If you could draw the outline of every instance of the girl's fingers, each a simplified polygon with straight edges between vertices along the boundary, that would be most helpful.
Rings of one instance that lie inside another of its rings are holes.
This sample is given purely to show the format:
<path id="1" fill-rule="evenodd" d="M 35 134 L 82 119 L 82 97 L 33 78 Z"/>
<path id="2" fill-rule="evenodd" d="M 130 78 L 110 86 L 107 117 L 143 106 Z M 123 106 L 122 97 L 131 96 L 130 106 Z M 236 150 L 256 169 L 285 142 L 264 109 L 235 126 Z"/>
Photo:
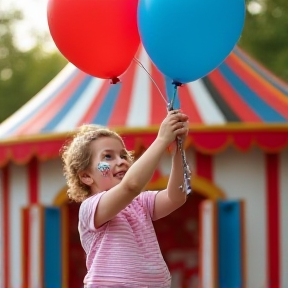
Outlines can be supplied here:
<path id="1" fill-rule="evenodd" d="M 173 124 L 172 127 L 173 131 L 174 131 L 181 129 L 185 129 L 183 130 L 187 129 L 185 122 L 177 122 Z"/>
<path id="2" fill-rule="evenodd" d="M 187 135 L 189 131 L 188 124 L 187 122 L 178 122 L 173 126 L 173 130 L 175 134 L 176 132 L 176 135 Z"/>
<path id="3" fill-rule="evenodd" d="M 172 115 L 169 121 L 171 124 L 172 125 L 173 125 L 178 122 L 184 122 L 188 121 L 188 116 L 184 114 L 175 114 L 177 115 Z"/>
<path id="4" fill-rule="evenodd" d="M 172 110 L 167 113 L 170 115 L 175 115 L 182 112 L 181 111 L 180 109 L 175 109 L 177 110 Z"/>

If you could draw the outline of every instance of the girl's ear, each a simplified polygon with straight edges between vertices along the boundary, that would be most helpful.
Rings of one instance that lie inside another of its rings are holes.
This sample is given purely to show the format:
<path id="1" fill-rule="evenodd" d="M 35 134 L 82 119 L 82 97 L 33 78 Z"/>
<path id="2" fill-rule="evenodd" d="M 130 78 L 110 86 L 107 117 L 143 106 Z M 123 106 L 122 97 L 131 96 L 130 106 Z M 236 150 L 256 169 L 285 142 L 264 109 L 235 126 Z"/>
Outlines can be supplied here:
<path id="1" fill-rule="evenodd" d="M 93 180 L 87 172 L 83 171 L 79 173 L 79 177 L 82 183 L 87 185 L 90 186 L 93 184 Z"/>

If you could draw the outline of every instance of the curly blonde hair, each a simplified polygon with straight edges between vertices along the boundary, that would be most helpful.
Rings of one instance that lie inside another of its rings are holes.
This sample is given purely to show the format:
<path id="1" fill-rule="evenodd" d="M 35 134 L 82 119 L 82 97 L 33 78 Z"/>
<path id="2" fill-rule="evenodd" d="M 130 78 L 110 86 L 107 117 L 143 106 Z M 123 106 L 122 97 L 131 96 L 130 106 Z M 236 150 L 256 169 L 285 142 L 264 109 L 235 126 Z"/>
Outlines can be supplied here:
<path id="1" fill-rule="evenodd" d="M 86 185 L 81 181 L 79 176 L 79 172 L 84 171 L 91 165 L 92 153 L 90 146 L 91 142 L 103 137 L 111 137 L 119 140 L 123 145 L 125 147 L 124 141 L 119 134 L 107 128 L 101 126 L 89 124 L 85 124 L 80 127 L 74 137 L 70 141 L 63 145 L 61 152 L 61 156 L 63 163 L 63 170 L 66 180 L 68 187 L 67 193 L 69 198 L 77 202 L 81 202 L 91 195 L 91 191 L 90 186 Z M 133 152 L 127 151 L 128 158 L 129 162 L 133 163 Z"/>

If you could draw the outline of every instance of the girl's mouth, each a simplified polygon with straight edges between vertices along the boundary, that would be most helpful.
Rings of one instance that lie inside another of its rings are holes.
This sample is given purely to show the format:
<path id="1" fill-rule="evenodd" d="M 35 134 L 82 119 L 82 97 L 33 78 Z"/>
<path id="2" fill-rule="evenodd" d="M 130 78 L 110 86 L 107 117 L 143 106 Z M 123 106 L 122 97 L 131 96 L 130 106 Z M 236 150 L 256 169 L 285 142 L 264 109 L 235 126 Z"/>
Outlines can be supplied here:
<path id="1" fill-rule="evenodd" d="M 119 172 L 115 174 L 114 173 L 114 177 L 121 179 L 125 176 L 126 172 L 124 171 L 120 171 L 122 172 Z"/>

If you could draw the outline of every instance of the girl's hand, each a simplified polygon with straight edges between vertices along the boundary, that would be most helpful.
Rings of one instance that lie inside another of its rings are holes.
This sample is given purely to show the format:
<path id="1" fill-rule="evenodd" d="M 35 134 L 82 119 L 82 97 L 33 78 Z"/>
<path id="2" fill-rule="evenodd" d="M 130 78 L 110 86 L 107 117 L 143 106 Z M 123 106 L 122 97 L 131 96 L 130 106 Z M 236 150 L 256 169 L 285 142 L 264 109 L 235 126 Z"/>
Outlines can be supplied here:
<path id="1" fill-rule="evenodd" d="M 158 134 L 157 138 L 162 140 L 163 141 L 164 141 L 167 146 L 173 142 L 176 138 L 177 136 L 182 137 L 186 137 L 188 133 L 188 116 L 182 113 L 181 110 L 172 110 L 174 111 L 169 111 L 168 114 L 161 124 Z"/>

